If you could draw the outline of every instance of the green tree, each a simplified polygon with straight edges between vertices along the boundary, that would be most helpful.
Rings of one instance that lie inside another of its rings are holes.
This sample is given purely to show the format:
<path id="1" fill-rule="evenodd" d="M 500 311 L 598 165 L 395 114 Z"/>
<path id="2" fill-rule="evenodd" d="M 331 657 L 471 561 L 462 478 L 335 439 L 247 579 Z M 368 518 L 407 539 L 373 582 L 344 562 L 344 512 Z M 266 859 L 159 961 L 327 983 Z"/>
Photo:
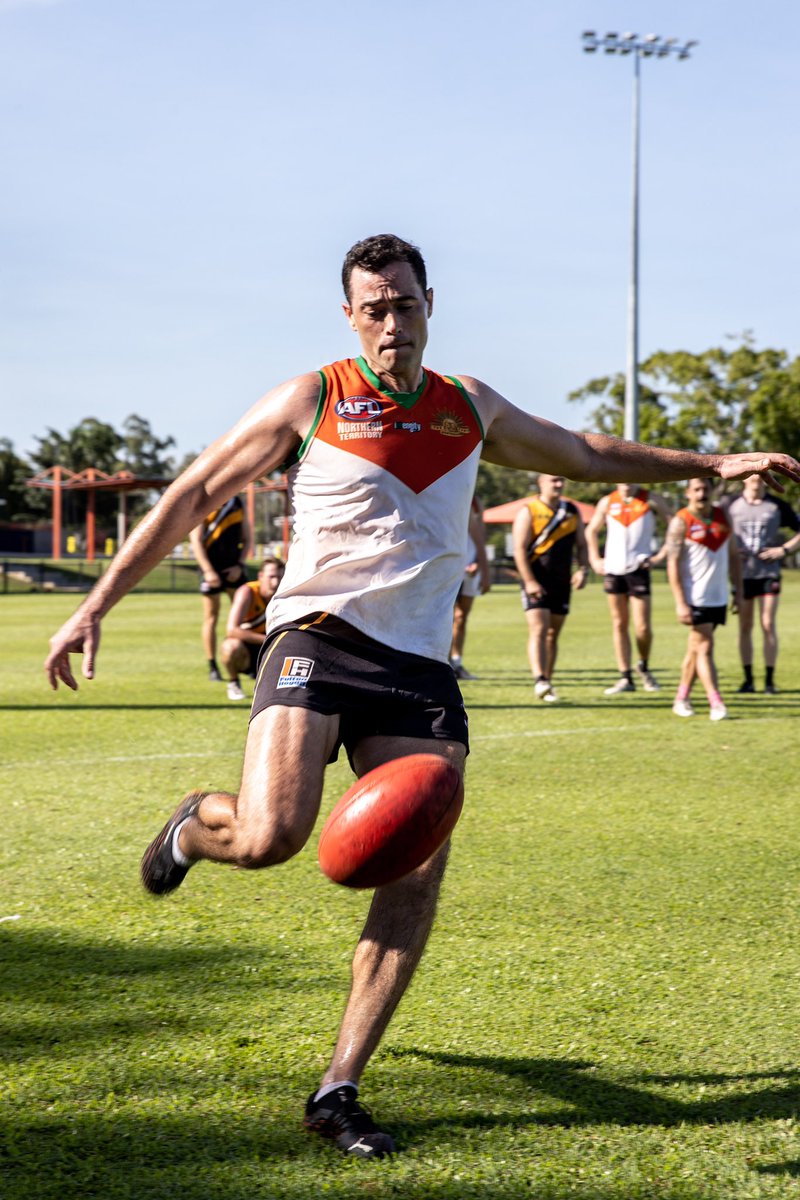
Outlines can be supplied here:
<path id="1" fill-rule="evenodd" d="M 757 350 L 751 333 L 743 333 L 734 348 L 714 347 L 700 353 L 685 351 L 658 351 L 640 365 L 640 440 L 668 447 L 711 453 L 734 453 L 757 447 L 796 455 L 800 417 L 800 359 L 791 360 L 785 351 L 768 348 Z M 623 435 L 624 377 L 620 373 L 612 377 L 593 380 L 570 394 L 569 400 L 579 403 L 599 400 L 584 428 L 619 436 Z"/>
<path id="2" fill-rule="evenodd" d="M 13 443 L 8 438 L 0 438 L 0 521 L 24 521 L 34 519 L 39 515 L 36 505 L 32 508 L 30 502 L 30 494 L 32 490 L 26 487 L 26 481 L 32 474 L 31 465 L 14 451 Z"/>

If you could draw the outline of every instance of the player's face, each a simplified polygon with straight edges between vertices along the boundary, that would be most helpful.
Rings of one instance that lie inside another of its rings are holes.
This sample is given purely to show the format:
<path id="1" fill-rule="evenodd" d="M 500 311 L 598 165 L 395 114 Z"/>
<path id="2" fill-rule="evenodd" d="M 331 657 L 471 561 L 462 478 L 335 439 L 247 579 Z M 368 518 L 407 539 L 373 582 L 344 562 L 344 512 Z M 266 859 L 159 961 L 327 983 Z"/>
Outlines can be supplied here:
<path id="1" fill-rule="evenodd" d="M 418 385 L 423 352 L 427 341 L 427 323 L 432 311 L 433 294 L 431 289 L 424 293 L 410 265 L 398 260 L 374 274 L 357 267 L 351 273 L 350 303 L 342 306 L 350 324 L 358 334 L 364 356 L 372 370 L 381 377 L 388 376 L 390 381 L 397 385 L 396 390 L 414 391 Z"/>
<path id="2" fill-rule="evenodd" d="M 693 479 L 689 481 L 685 494 L 691 511 L 701 512 L 710 507 L 711 499 L 711 485 L 709 480 L 705 479 Z"/>
<path id="3" fill-rule="evenodd" d="M 557 503 L 563 493 L 565 482 L 565 477 L 558 475 L 552 475 L 541 473 L 539 476 L 539 491 L 542 498 L 547 504 L 551 505 Z"/>
<path id="4" fill-rule="evenodd" d="M 744 480 L 743 492 L 746 499 L 751 502 L 763 499 L 766 490 L 766 486 L 763 479 L 760 475 L 752 475 Z"/>
<path id="5" fill-rule="evenodd" d="M 275 593 L 283 576 L 283 570 L 273 565 L 269 565 L 262 568 L 259 574 L 259 589 L 261 594 L 264 599 L 271 599 Z"/>

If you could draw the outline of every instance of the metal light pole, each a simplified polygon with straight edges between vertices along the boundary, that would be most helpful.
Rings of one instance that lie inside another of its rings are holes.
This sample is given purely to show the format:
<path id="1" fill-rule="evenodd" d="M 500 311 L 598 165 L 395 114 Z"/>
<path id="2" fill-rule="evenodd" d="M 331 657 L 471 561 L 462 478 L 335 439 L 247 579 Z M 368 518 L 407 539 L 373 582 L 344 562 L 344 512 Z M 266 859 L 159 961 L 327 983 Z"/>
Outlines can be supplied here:
<path id="1" fill-rule="evenodd" d="M 637 441 L 639 436 L 638 335 L 639 283 L 639 156 L 640 134 L 640 60 L 644 57 L 666 58 L 673 55 L 680 59 L 688 58 L 697 41 L 680 42 L 674 38 L 663 39 L 653 33 L 641 37 L 635 33 L 597 35 L 594 31 L 583 32 L 583 50 L 592 54 L 601 48 L 608 54 L 633 55 L 634 68 L 633 97 L 631 259 L 628 298 L 628 335 L 625 390 L 624 435 L 626 439 Z"/>

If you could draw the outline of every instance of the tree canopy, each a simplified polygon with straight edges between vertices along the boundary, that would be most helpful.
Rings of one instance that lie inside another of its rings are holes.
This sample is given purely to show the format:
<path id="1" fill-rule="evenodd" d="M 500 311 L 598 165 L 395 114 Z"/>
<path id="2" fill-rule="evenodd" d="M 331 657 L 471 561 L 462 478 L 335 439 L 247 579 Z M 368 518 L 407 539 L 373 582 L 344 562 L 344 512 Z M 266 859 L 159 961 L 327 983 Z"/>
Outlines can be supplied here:
<path id="1" fill-rule="evenodd" d="M 640 440 L 671 448 L 714 453 L 734 453 L 757 448 L 797 455 L 800 424 L 800 359 L 791 359 L 785 350 L 757 349 L 751 334 L 744 333 L 731 348 L 715 347 L 699 353 L 684 350 L 655 352 L 640 364 Z M 594 379 L 570 394 L 568 400 L 578 403 L 596 402 L 584 429 L 622 437 L 624 426 L 624 374 Z"/>

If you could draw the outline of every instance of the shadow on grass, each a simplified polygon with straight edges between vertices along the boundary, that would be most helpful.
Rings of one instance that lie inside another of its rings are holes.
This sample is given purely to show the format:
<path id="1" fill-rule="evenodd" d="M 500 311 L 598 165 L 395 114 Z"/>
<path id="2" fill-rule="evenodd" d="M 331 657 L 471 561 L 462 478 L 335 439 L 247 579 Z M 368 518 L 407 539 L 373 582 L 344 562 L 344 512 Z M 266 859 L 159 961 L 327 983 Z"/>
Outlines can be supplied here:
<path id="1" fill-rule="evenodd" d="M 794 1160 L 779 1163 L 762 1165 L 752 1168 L 756 1173 L 766 1175 L 781 1175 L 796 1178 L 800 1178 L 800 1160 Z"/>
<path id="2" fill-rule="evenodd" d="M 17 928 L 0 936 L 0 1000 L 13 1015 L 0 1024 L 0 1053 L 7 1062 L 45 1054 L 54 1047 L 63 1058 L 93 1044 L 102 1054 L 102 1046 L 143 1034 L 162 1042 L 172 1027 L 179 1034 L 190 1030 L 200 1036 L 208 1030 L 218 1034 L 214 1014 L 219 1004 L 233 1001 L 243 1012 L 276 1003 L 273 994 L 306 993 L 310 986 L 308 967 L 285 944 L 265 934 L 264 941 L 201 944 L 202 933 L 197 933 L 198 944 L 131 944 L 116 940 L 84 940 L 56 930 L 21 931 Z M 339 978 L 325 976 L 314 966 L 314 986 L 337 985 Z"/>
<path id="3" fill-rule="evenodd" d="M 702 1073 L 677 1077 L 640 1076 L 634 1085 L 604 1078 L 593 1063 L 585 1061 L 471 1056 L 411 1049 L 389 1051 L 394 1057 L 415 1057 L 450 1067 L 462 1068 L 520 1081 L 524 1086 L 571 1107 L 548 1111 L 539 1103 L 535 1112 L 488 1114 L 475 1111 L 448 1115 L 444 1120 L 422 1121 L 409 1128 L 421 1131 L 440 1124 L 483 1128 L 537 1125 L 569 1127 L 600 1124 L 659 1126 L 665 1129 L 688 1124 L 704 1125 L 795 1118 L 800 1110 L 800 1069 L 778 1069 L 773 1073 L 712 1076 L 712 1082 L 722 1086 L 765 1080 L 775 1081 L 772 1085 L 717 1097 L 687 1100 L 661 1095 L 645 1086 L 652 1082 L 658 1086 L 678 1082 L 707 1086 L 710 1077 Z"/>

